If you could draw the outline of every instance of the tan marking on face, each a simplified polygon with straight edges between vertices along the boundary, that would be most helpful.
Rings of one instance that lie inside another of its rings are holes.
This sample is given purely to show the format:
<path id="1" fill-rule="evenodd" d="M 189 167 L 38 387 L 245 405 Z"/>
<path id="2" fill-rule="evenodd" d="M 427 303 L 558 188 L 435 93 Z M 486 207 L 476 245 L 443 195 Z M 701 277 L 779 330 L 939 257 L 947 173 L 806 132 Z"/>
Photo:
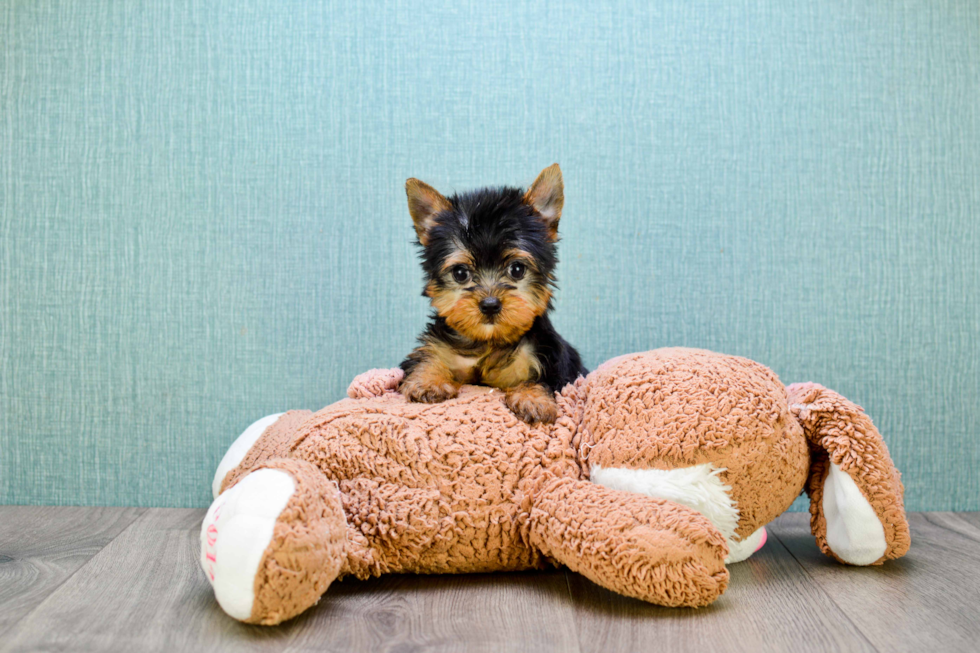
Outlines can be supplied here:
<path id="1" fill-rule="evenodd" d="M 487 341 L 492 338 L 494 325 L 485 321 L 485 317 L 479 309 L 479 302 L 483 295 L 479 295 L 474 292 L 465 292 L 461 290 L 441 293 L 438 297 L 433 300 L 432 305 L 453 329 L 474 340 L 481 341 Z"/>
<path id="2" fill-rule="evenodd" d="M 430 303 L 441 316 L 446 317 L 456 303 L 464 297 L 465 293 L 459 287 L 438 287 L 434 281 L 427 283 L 425 293 L 430 299 Z"/>
<path id="3" fill-rule="evenodd" d="M 442 275 L 450 272 L 452 268 L 458 265 L 466 265 L 472 270 L 474 266 L 474 261 L 471 254 L 465 250 L 457 250 L 447 257 L 441 268 Z"/>
<path id="4" fill-rule="evenodd" d="M 505 261 L 509 262 L 519 261 L 525 264 L 530 270 L 537 270 L 536 262 L 533 256 L 528 252 L 519 248 L 509 248 L 503 252 L 503 257 Z"/>
<path id="5" fill-rule="evenodd" d="M 551 296 L 550 288 L 535 283 L 530 273 L 520 280 L 513 280 L 503 271 L 476 270 L 474 261 L 470 252 L 461 248 L 448 256 L 442 267 L 442 274 L 447 275 L 455 265 L 467 265 L 471 271 L 473 284 L 464 284 L 470 291 L 458 284 L 451 283 L 441 286 L 434 280 L 427 284 L 425 293 L 436 311 L 456 331 L 475 341 L 503 345 L 515 343 L 526 333 L 536 318 L 546 312 Z M 519 248 L 510 248 L 504 253 L 505 261 L 519 260 L 527 265 L 532 273 L 536 270 L 535 260 L 529 253 Z M 490 295 L 501 300 L 501 310 L 490 322 L 479 309 L 479 302 Z"/>
<path id="6" fill-rule="evenodd" d="M 509 291 L 501 298 L 502 308 L 494 324 L 496 328 L 494 335 L 495 340 L 507 343 L 515 342 L 528 331 L 536 318 L 546 311 L 550 292 L 545 288 L 539 293 L 535 293 L 531 287 L 523 286 L 514 291 Z"/>
<path id="7" fill-rule="evenodd" d="M 474 340 L 499 344 L 510 344 L 518 341 L 528 330 L 536 318 L 546 312 L 551 291 L 546 288 L 537 289 L 525 284 L 515 290 L 498 291 L 490 293 L 443 289 L 437 292 L 430 284 L 429 294 L 432 305 L 453 329 Z M 501 299 L 501 310 L 492 322 L 488 321 L 479 308 L 479 301 L 490 294 Z"/>

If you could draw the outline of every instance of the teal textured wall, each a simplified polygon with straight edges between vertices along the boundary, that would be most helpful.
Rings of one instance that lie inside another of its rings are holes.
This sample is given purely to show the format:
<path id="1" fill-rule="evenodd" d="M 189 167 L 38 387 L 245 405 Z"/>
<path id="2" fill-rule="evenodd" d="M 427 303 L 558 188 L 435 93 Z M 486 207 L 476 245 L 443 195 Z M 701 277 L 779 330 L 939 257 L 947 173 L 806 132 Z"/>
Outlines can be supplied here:
<path id="1" fill-rule="evenodd" d="M 426 316 L 402 186 L 413 175 L 447 191 L 489 183 L 528 183 L 547 163 L 561 162 L 567 187 L 556 323 L 592 366 L 613 355 L 668 345 L 703 347 L 748 356 L 772 366 L 785 381 L 814 380 L 837 389 L 869 410 L 902 468 L 911 509 L 980 509 L 980 2 L 903 1 L 594 3 L 500 5 L 474 0 L 378 3 L 251 1 L 14 2 L 0 9 L 0 503 L 207 505 L 211 473 L 230 440 L 255 418 L 290 407 L 319 407 L 340 398 L 351 376 L 371 367 L 396 365 L 410 348 Z"/>

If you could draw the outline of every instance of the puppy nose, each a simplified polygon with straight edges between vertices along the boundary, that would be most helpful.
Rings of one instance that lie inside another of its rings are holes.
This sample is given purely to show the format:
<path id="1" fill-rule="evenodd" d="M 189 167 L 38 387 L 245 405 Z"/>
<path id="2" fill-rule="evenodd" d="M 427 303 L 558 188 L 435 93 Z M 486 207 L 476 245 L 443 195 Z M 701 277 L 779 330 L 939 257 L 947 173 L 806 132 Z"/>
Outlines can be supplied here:
<path id="1" fill-rule="evenodd" d="M 479 303 L 479 307 L 482 313 L 487 316 L 493 316 L 500 312 L 501 308 L 501 303 L 498 298 L 490 296 L 482 299 Z"/>

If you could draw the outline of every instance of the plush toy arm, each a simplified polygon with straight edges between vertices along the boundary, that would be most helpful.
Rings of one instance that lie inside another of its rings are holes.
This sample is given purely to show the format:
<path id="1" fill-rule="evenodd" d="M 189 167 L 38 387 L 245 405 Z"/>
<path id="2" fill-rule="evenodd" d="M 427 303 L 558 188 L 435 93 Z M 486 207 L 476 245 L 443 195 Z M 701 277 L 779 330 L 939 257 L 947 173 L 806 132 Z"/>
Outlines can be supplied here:
<path id="1" fill-rule="evenodd" d="M 810 498 L 811 528 L 821 550 L 841 562 L 857 565 L 877 564 L 905 555 L 910 545 L 910 535 L 903 502 L 903 489 L 899 472 L 893 463 L 883 439 L 863 409 L 837 393 L 817 384 L 793 384 L 787 388 L 791 411 L 802 426 L 811 449 L 812 459 L 806 490 Z"/>
<path id="2" fill-rule="evenodd" d="M 556 479 L 545 483 L 534 498 L 531 514 L 531 543 L 543 553 L 608 589 L 659 605 L 696 607 L 708 605 L 725 591 L 729 576 L 724 564 L 728 551 L 724 536 L 701 513 L 669 501 L 606 488 L 586 481 Z"/>
<path id="3" fill-rule="evenodd" d="M 386 392 L 396 392 L 404 376 L 404 372 L 399 368 L 373 369 L 356 376 L 348 387 L 347 395 L 352 399 L 363 398 L 382 397 Z"/>

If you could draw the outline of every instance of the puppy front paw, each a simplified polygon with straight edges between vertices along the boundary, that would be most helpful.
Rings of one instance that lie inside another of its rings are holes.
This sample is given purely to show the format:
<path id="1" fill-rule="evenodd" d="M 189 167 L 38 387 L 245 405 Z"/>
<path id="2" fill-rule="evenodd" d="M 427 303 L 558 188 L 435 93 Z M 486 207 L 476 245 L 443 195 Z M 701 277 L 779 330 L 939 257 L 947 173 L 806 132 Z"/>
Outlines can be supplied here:
<path id="1" fill-rule="evenodd" d="M 539 423 L 551 423 L 556 420 L 558 413 L 558 406 L 551 391 L 540 385 L 522 385 L 507 391 L 506 404 L 517 417 L 530 424 Z"/>
<path id="2" fill-rule="evenodd" d="M 455 383 L 444 379 L 428 378 L 422 378 L 412 375 L 405 379 L 399 388 L 400 392 L 410 401 L 421 403 L 439 403 L 457 396 L 459 388 Z"/>

